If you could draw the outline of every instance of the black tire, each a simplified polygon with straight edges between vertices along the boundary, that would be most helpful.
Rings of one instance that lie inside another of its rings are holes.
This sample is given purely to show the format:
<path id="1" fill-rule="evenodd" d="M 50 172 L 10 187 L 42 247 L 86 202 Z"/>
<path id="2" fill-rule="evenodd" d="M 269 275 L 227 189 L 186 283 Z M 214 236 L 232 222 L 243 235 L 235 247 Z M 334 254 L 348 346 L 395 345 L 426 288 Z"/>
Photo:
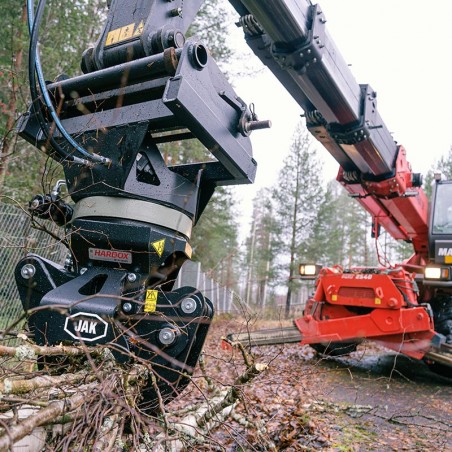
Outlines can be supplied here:
<path id="1" fill-rule="evenodd" d="M 326 343 L 310 344 L 311 347 L 317 352 L 322 355 L 335 357 L 340 356 L 344 356 L 356 351 L 357 347 L 360 344 L 356 342 L 332 342 L 330 343 Z"/>
<path id="2" fill-rule="evenodd" d="M 439 363 L 428 363 L 429 362 L 426 363 L 430 370 L 432 372 L 448 379 L 452 379 L 452 367 Z"/>

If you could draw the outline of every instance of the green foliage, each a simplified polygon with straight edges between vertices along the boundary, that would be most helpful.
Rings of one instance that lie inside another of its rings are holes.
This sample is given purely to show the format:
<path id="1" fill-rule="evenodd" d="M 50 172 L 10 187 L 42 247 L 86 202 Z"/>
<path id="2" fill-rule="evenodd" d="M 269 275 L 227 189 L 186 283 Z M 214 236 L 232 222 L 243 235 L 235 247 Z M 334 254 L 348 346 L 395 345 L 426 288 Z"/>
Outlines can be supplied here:
<path id="1" fill-rule="evenodd" d="M 200 261 L 204 270 L 212 277 L 222 284 L 232 288 L 235 285 L 236 279 L 234 268 L 237 262 L 238 244 L 238 228 L 237 217 L 234 210 L 234 199 L 231 191 L 223 187 L 218 187 L 200 219 L 194 228 L 191 242 L 193 249 L 193 260 Z"/>
<path id="2" fill-rule="evenodd" d="M 321 177 L 322 165 L 317 156 L 317 151 L 311 148 L 310 136 L 305 128 L 300 124 L 295 131 L 293 141 L 288 155 L 285 160 L 279 176 L 278 185 L 273 191 L 273 196 L 275 219 L 274 227 L 275 239 L 273 243 L 274 253 L 278 255 L 290 255 L 290 259 L 294 265 L 309 258 L 308 242 L 316 222 L 318 210 L 323 198 L 322 181 Z M 287 274 L 287 264 L 282 264 L 286 269 L 282 272 Z M 293 267 L 289 274 L 293 276 Z"/>
<path id="3" fill-rule="evenodd" d="M 64 73 L 74 76 L 81 73 L 80 66 L 82 52 L 96 41 L 105 21 L 107 9 L 106 0 L 79 0 L 75 2 L 69 2 L 61 0 L 49 0 L 40 34 L 40 43 L 42 51 L 43 65 L 48 79 L 53 79 L 58 75 Z"/>
<path id="4" fill-rule="evenodd" d="M 15 123 L 20 114 L 27 110 L 29 101 L 28 76 L 28 28 L 26 14 L 26 2 L 17 0 L 2 0 L 0 7 L 0 38 L 6 45 L 0 56 L 0 134 L 2 138 L 2 161 L 0 183 L 4 201 L 13 198 L 15 202 L 25 203 L 36 190 L 48 191 L 51 185 L 62 176 L 61 170 L 55 170 L 55 165 L 51 163 L 52 171 L 44 173 L 44 165 L 47 159 L 43 154 L 14 135 Z M 104 0 L 80 0 L 76 2 L 64 2 L 60 0 L 48 0 L 40 35 L 40 51 L 45 78 L 50 81 L 63 72 L 72 75 L 80 73 L 81 54 L 95 38 L 103 23 L 103 13 L 107 8 Z"/>
<path id="5" fill-rule="evenodd" d="M 287 286 L 286 310 L 286 316 L 289 315 L 292 293 L 299 285 L 296 276 L 299 263 L 307 260 L 309 251 L 309 239 L 313 231 L 317 216 L 317 212 L 323 198 L 322 181 L 321 177 L 322 167 L 316 152 L 311 146 L 311 137 L 305 127 L 300 123 L 295 132 L 288 156 L 284 160 L 283 166 L 280 172 L 277 186 L 273 191 L 274 214 L 272 251 L 279 259 L 275 266 L 278 276 L 278 282 Z"/>
<path id="6" fill-rule="evenodd" d="M 226 1 L 210 0 L 206 0 L 200 10 L 194 22 L 188 31 L 187 36 L 196 36 L 206 43 L 213 58 L 221 65 L 223 70 L 231 60 L 233 53 L 228 41 L 229 35 L 227 28 L 232 19 L 231 14 Z"/>
<path id="7" fill-rule="evenodd" d="M 253 201 L 253 207 L 252 222 L 250 234 L 245 243 L 246 249 L 244 260 L 243 267 L 247 269 L 245 289 L 245 301 L 248 303 L 254 303 L 261 307 L 267 304 L 268 292 L 269 286 L 275 278 L 274 271 L 274 256 L 272 250 L 272 233 L 274 220 L 270 189 L 265 188 L 258 191 Z"/>
<path id="8" fill-rule="evenodd" d="M 431 198 L 432 188 L 432 184 L 434 180 L 434 173 L 441 173 L 446 179 L 451 180 L 452 178 L 452 146 L 446 155 L 443 155 L 432 167 L 427 173 L 424 182 L 423 187 L 429 199 Z"/>
<path id="9" fill-rule="evenodd" d="M 27 44 L 28 35 L 24 12 L 24 0 L 5 0 L 0 3 L 0 39 L 2 43 L 2 52 L 0 52 L 0 136 L 4 137 L 7 132 L 6 127 L 9 116 L 15 116 L 14 102 L 21 102 L 24 92 L 20 90 L 20 86 L 25 85 L 25 81 L 21 59 L 23 60 L 23 51 Z M 21 65 L 18 69 L 17 64 Z"/>
<path id="10" fill-rule="evenodd" d="M 308 244 L 307 250 L 307 261 L 317 263 L 324 265 L 334 265 L 342 262 L 344 253 L 343 244 L 343 240 L 345 233 L 343 221 L 337 221 L 342 215 L 342 206 L 339 205 L 340 191 L 340 187 L 337 182 L 333 180 L 328 184 L 322 201 L 317 212 L 317 217 L 313 227 L 311 239 Z"/>

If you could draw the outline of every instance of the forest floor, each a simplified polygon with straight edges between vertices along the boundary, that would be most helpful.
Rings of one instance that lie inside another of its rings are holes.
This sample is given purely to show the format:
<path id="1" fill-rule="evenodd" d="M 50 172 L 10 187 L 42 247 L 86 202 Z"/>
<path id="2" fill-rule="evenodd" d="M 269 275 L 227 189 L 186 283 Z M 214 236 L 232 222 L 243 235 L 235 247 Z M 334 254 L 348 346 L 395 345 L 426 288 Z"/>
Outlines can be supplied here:
<path id="1" fill-rule="evenodd" d="M 236 408 L 234 416 L 212 432 L 203 445 L 196 446 L 196 450 L 252 451 L 272 450 L 298 451 L 305 450 L 348 451 L 452 451 L 452 380 L 433 374 L 424 364 L 365 342 L 347 358 L 326 359 L 315 353 L 310 347 L 291 344 L 253 348 L 255 362 L 268 364 L 268 369 L 242 389 L 242 400 Z M 222 350 L 221 337 L 232 332 L 282 326 L 282 322 L 272 321 L 241 322 L 235 319 L 221 318 L 213 323 L 204 348 L 207 374 L 220 386 L 230 384 L 244 369 L 242 356 L 238 350 Z M 196 381 L 202 388 L 202 380 L 195 377 L 194 384 L 189 385 L 182 396 L 168 406 L 169 410 L 205 397 L 204 389 L 197 390 Z"/>

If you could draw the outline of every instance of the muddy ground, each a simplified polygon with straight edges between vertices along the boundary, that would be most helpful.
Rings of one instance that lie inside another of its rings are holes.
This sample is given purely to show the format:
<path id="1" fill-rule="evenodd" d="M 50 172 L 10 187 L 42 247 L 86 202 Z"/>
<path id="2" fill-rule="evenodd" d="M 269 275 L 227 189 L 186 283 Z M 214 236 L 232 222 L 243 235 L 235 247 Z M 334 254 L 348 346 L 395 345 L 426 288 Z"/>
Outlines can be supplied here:
<path id="1" fill-rule="evenodd" d="M 326 359 L 316 354 L 310 347 L 293 344 L 261 347 L 253 350 L 257 362 L 268 364 L 268 369 L 242 390 L 243 400 L 235 410 L 235 419 L 230 419 L 208 437 L 204 444 L 196 446 L 196 450 L 271 450 L 382 451 L 452 451 L 452 380 L 434 374 L 422 363 L 366 343 L 359 346 L 358 350 L 348 357 L 339 359 Z M 242 357 L 237 350 L 226 351 L 221 348 L 221 337 L 227 333 L 246 328 L 241 320 L 221 319 L 213 323 L 205 348 L 208 374 L 221 386 L 229 383 L 244 370 Z M 175 402 L 175 408 L 180 404 L 203 398 L 206 392 L 196 390 L 196 385 L 190 385 L 183 396 Z M 249 323 L 249 329 L 279 326 L 279 322 L 261 322 Z"/>

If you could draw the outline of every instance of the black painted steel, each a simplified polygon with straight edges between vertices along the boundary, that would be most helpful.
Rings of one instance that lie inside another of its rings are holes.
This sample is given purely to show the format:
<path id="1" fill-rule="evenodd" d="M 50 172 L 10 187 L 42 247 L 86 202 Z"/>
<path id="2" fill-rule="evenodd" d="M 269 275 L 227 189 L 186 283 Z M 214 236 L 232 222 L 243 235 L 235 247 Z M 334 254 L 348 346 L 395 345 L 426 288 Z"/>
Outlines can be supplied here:
<path id="1" fill-rule="evenodd" d="M 32 214 L 42 218 L 57 218 L 67 232 L 69 255 L 64 267 L 35 255 L 28 256 L 16 266 L 16 279 L 24 309 L 30 314 L 29 325 L 38 344 L 81 343 L 88 345 L 104 344 L 111 348 L 117 360 L 126 362 L 134 355 L 152 362 L 159 377 L 157 386 L 167 400 L 175 397 L 186 384 L 200 353 L 213 312 L 211 302 L 194 288 L 173 289 L 181 264 L 191 257 L 190 239 L 191 227 L 196 223 L 217 186 L 253 182 L 257 164 L 253 158 L 249 135 L 252 130 L 268 126 L 268 122 L 258 121 L 257 117 L 237 95 L 203 44 L 194 40 L 185 41 L 184 33 L 201 2 L 125 0 L 113 0 L 105 29 L 95 47 L 84 54 L 83 63 L 86 74 L 72 78 L 62 77 L 46 86 L 58 111 L 62 129 L 53 132 L 55 141 L 68 155 L 74 151 L 62 136 L 66 133 L 92 155 L 102 155 L 108 164 L 76 164 L 62 160 L 68 192 L 75 204 L 74 211 L 59 196 L 39 195 L 32 202 Z M 191 138 L 198 140 L 211 154 L 210 160 L 177 166 L 169 166 L 159 147 L 160 143 L 175 142 Z M 36 105 L 39 116 L 33 108 L 22 117 L 19 126 L 20 135 L 39 148 L 50 145 L 41 128 L 43 117 L 49 131 L 54 129 L 45 106 Z M 144 408 L 150 410 L 156 408 L 154 388 L 145 389 Z M 197 306 L 193 311 L 180 308 L 187 298 Z"/>

